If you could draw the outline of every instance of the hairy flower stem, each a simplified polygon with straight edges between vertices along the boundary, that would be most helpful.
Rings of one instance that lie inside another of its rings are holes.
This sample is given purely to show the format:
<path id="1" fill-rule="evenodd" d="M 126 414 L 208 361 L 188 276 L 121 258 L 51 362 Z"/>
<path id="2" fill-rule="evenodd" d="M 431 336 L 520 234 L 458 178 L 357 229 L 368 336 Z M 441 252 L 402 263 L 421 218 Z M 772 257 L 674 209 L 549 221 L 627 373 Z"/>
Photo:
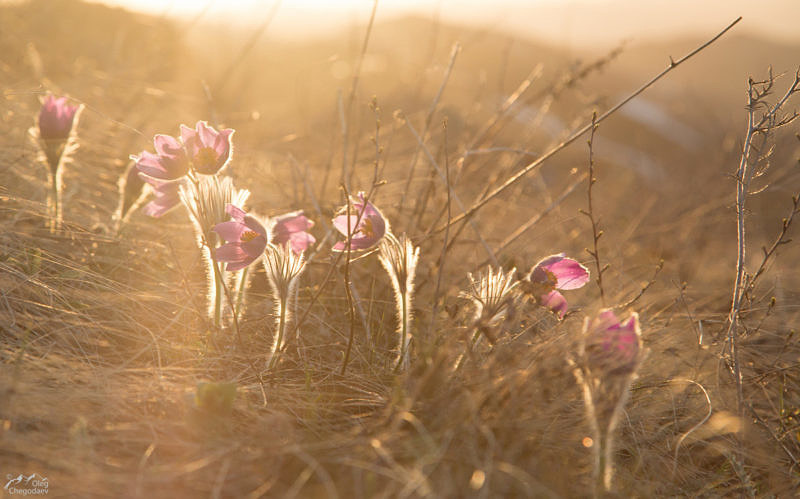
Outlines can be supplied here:
<path id="1" fill-rule="evenodd" d="M 407 369 L 409 365 L 409 350 L 408 348 L 410 340 L 409 331 L 409 319 L 410 319 L 408 311 L 409 306 L 408 293 L 403 291 L 398 297 L 400 300 L 401 317 L 400 318 L 401 338 L 400 349 L 395 370 Z"/>
<path id="2" fill-rule="evenodd" d="M 279 306 L 280 310 L 278 316 L 277 327 L 277 331 L 272 349 L 272 354 L 269 363 L 269 369 L 274 369 L 279 359 L 280 354 L 284 347 L 284 340 L 287 320 L 288 297 L 281 297 Z"/>
<path id="3" fill-rule="evenodd" d="M 62 216 L 62 200 L 61 177 L 60 168 L 57 168 L 54 173 L 50 173 L 50 191 L 48 201 L 48 205 L 50 213 L 49 228 L 51 233 L 53 233 L 61 227 L 63 217 Z"/>
<path id="4" fill-rule="evenodd" d="M 214 299 L 213 312 L 214 324 L 217 328 L 221 327 L 222 309 L 223 302 L 222 301 L 223 272 L 219 267 L 219 263 L 211 258 L 209 258 L 213 270 L 214 282 L 213 288 L 214 292 Z M 214 253 L 209 245 L 208 250 L 210 255 Z"/>
<path id="5" fill-rule="evenodd" d="M 595 497 L 602 497 L 606 492 L 610 491 L 611 486 L 612 468 L 612 442 L 607 432 L 598 431 L 595 435 L 595 441 L 593 447 L 595 456 L 594 487 L 594 493 Z"/>

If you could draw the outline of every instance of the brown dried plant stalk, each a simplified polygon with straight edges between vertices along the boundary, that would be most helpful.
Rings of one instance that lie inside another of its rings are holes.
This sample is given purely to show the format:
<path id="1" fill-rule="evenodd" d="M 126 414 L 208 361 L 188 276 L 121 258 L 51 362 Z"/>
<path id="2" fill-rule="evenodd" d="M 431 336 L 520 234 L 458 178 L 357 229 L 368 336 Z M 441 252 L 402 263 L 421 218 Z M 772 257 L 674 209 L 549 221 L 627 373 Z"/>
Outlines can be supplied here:
<path id="1" fill-rule="evenodd" d="M 768 154 L 762 155 L 774 131 L 794 121 L 798 116 L 797 112 L 785 115 L 781 111 L 793 95 L 800 90 L 800 68 L 796 73 L 793 82 L 779 100 L 773 104 L 766 103 L 766 98 L 773 90 L 775 80 L 770 67 L 768 79 L 761 81 L 754 81 L 751 77 L 748 82 L 748 124 L 739 165 L 736 172 L 737 259 L 736 274 L 726 337 L 726 348 L 730 348 L 731 359 L 730 363 L 737 389 L 737 407 L 739 416 L 743 415 L 744 403 L 737 329 L 744 299 L 747 290 L 745 262 L 746 252 L 745 216 L 746 212 L 746 201 L 752 180 L 757 176 L 763 174 L 767 167 L 766 161 Z M 757 118 L 758 111 L 763 113 Z"/>

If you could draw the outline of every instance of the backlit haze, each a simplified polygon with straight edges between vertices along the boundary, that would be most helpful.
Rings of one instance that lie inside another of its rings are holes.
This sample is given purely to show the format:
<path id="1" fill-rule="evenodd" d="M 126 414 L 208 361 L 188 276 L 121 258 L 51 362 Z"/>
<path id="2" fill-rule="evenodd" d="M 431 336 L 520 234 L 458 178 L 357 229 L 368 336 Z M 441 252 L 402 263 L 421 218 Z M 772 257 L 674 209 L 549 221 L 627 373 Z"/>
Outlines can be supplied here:
<path id="1" fill-rule="evenodd" d="M 510 0 L 383 0 L 378 3 L 377 21 L 412 15 L 454 23 L 492 27 L 513 32 L 518 37 L 544 40 L 566 48 L 605 47 L 625 40 L 634 42 L 678 36 L 703 36 L 716 31 L 740 15 L 744 17 L 738 31 L 786 43 L 800 43 L 800 30 L 796 27 L 800 15 L 800 3 L 796 0 L 772 0 L 768 2 L 756 2 L 741 0 L 713 0 L 698 2 L 690 0 Z M 269 28 L 270 36 L 289 38 L 326 36 L 349 26 L 367 22 L 373 3 L 369 0 L 285 0 L 278 5 L 278 11 Z M 255 25 L 263 23 L 277 2 L 266 0 L 106 0 L 104 3 L 155 14 L 213 23 Z"/>

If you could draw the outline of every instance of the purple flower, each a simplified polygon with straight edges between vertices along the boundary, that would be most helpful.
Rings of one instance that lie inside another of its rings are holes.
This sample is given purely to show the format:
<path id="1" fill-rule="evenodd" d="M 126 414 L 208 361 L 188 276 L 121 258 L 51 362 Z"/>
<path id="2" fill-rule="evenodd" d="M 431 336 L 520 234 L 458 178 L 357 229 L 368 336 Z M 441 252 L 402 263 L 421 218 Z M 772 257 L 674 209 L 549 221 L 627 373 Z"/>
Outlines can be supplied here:
<path id="1" fill-rule="evenodd" d="M 181 185 L 185 184 L 184 178 L 176 181 L 165 181 L 153 178 L 139 172 L 139 177 L 150 185 L 155 198 L 143 207 L 143 211 L 146 215 L 157 218 L 162 216 L 176 206 L 181 202 L 179 193 Z"/>
<path id="2" fill-rule="evenodd" d="M 356 214 L 350 216 L 349 226 L 352 233 L 350 240 L 350 250 L 364 250 L 376 245 L 389 230 L 388 222 L 373 204 L 365 201 L 364 193 L 360 192 L 357 199 L 351 199 L 352 207 Z M 346 237 L 348 233 L 348 219 L 345 206 L 332 221 L 335 228 Z M 346 241 L 339 241 L 333 247 L 333 251 L 344 251 L 346 247 Z"/>
<path id="3" fill-rule="evenodd" d="M 82 107 L 81 105 L 73 106 L 68 104 L 66 97 L 57 98 L 52 95 L 48 95 L 43 102 L 38 118 L 39 135 L 41 139 L 47 141 L 51 140 L 58 141 L 63 141 L 69 138 L 75 118 Z"/>
<path id="4" fill-rule="evenodd" d="M 536 297 L 541 305 L 548 308 L 557 314 L 559 318 L 563 318 L 568 308 L 568 304 L 565 298 L 558 290 L 570 290 L 579 288 L 585 285 L 590 279 L 588 269 L 575 260 L 566 257 L 561 253 L 544 258 L 534 266 L 526 280 L 528 291 Z"/>
<path id="5" fill-rule="evenodd" d="M 184 125 L 180 126 L 182 140 L 189 158 L 195 171 L 202 174 L 211 175 L 215 174 L 223 168 L 231 159 L 233 146 L 232 141 L 233 129 L 226 129 L 218 132 L 204 121 L 198 121 L 194 130 Z"/>
<path id="6" fill-rule="evenodd" d="M 273 218 L 270 232 L 271 236 L 270 242 L 278 246 L 282 246 L 289 242 L 295 254 L 300 255 L 310 246 L 316 242 L 314 236 L 306 232 L 314 226 L 314 222 L 306 217 L 302 211 L 296 211 Z"/>
<path id="7" fill-rule="evenodd" d="M 234 220 L 217 224 L 212 230 L 228 243 L 214 250 L 214 258 L 218 261 L 227 262 L 226 270 L 235 271 L 245 268 L 264 253 L 268 240 L 267 230 L 257 219 L 249 215 L 238 207 L 232 204 L 227 204 L 226 211 Z"/>
<path id="8" fill-rule="evenodd" d="M 162 180 L 175 180 L 186 175 L 189 170 L 189 162 L 182 144 L 178 140 L 171 136 L 167 135 L 158 134 L 154 136 L 155 154 L 144 151 L 138 156 L 132 155 L 130 159 L 134 160 L 139 171 L 151 177 Z"/>
<path id="9" fill-rule="evenodd" d="M 591 320 L 587 319 L 584 324 L 585 355 L 589 367 L 601 370 L 607 373 L 626 374 L 634 372 L 637 367 L 641 357 L 642 349 L 641 335 L 638 318 L 638 314 L 634 313 L 624 322 L 620 322 L 611 309 L 606 309 Z"/>

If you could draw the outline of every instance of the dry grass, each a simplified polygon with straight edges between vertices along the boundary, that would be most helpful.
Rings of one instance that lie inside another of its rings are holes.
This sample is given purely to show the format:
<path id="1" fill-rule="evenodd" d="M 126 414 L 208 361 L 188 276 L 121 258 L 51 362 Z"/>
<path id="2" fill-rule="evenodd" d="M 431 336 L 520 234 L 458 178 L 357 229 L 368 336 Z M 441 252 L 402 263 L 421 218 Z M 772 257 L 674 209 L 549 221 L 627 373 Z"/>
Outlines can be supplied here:
<path id="1" fill-rule="evenodd" d="M 5 83 L 0 122 L 0 477 L 35 472 L 49 478 L 50 494 L 59 497 L 396 497 L 591 496 L 591 454 L 581 443 L 589 433 L 580 390 L 565 359 L 574 352 L 583 317 L 601 308 L 595 284 L 569 294 L 572 312 L 562 323 L 532 304 L 524 304 L 493 347 L 480 347 L 455 374 L 451 369 L 468 339 L 469 305 L 457 296 L 471 273 L 493 257 L 505 268 L 527 269 L 541 257 L 563 250 L 590 264 L 591 226 L 577 211 L 586 207 L 585 182 L 559 202 L 560 195 L 587 170 L 587 148 L 578 142 L 481 210 L 463 230 L 452 226 L 444 264 L 440 266 L 448 195 L 434 167 L 449 168 L 454 193 L 467 205 L 578 128 L 650 75 L 629 71 L 626 54 L 589 56 L 581 64 L 549 48 L 488 33 L 410 21 L 375 25 L 348 125 L 347 174 L 354 189 L 369 189 L 374 174 L 376 113 L 370 106 L 374 94 L 380 108 L 377 206 L 421 248 L 414 313 L 412 369 L 395 375 L 396 319 L 391 287 L 375 254 L 349 264 L 356 295 L 355 342 L 346 375 L 338 374 L 351 327 L 340 270 L 331 270 L 329 220 L 342 200 L 338 186 L 343 154 L 339 106 L 345 106 L 352 76 L 337 81 L 338 61 L 353 69 L 360 54 L 364 28 L 327 44 L 256 44 L 222 86 L 219 72 L 247 38 L 69 1 L 40 1 L 0 7 L 0 77 Z M 740 344 L 746 417 L 737 417 L 736 387 L 722 354 L 736 260 L 733 179 L 744 129 L 743 94 L 733 101 L 722 99 L 730 80 L 692 80 L 684 74 L 676 82 L 694 82 L 691 92 L 669 79 L 644 97 L 694 130 L 686 143 L 623 112 L 600 126 L 594 138 L 593 212 L 604 234 L 597 243 L 608 270 L 602 277 L 608 305 L 623 304 L 636 297 L 664 258 L 664 268 L 631 308 L 639 312 L 648 354 L 618 429 L 615 488 L 619 497 L 795 495 L 800 482 L 798 337 L 798 251 L 795 243 L 781 246 L 741 315 Z M 136 212 L 119 237 L 110 234 L 119 178 L 130 154 L 147 147 L 152 133 L 170 133 L 199 119 L 211 119 L 236 129 L 233 174 L 238 185 L 253 190 L 250 206 L 267 215 L 303 208 L 317 223 L 318 249 L 301 279 L 297 314 L 306 317 L 275 372 L 264 367 L 273 337 L 273 308 L 263 270 L 256 271 L 242 322 L 243 350 L 230 329 L 215 330 L 206 317 L 204 266 L 183 210 L 154 221 Z M 47 232 L 45 170 L 27 136 L 44 90 L 70 95 L 88 105 L 80 124 L 81 146 L 65 173 L 65 230 Z M 796 165 L 799 145 L 788 129 L 777 133 L 766 190 L 749 200 L 750 271 L 761 261 L 757 249 L 774 241 L 800 182 Z M 239 391 L 231 412 L 195 401 L 196 386 L 207 381 L 236 383 Z M 432 115 L 423 150 L 408 125 L 420 134 L 450 62 L 450 48 L 457 39 L 463 46 Z M 689 75 L 733 58 L 724 40 L 686 70 Z M 544 69 L 505 114 L 497 114 L 503 102 L 541 61 Z M 503 240 L 546 209 L 546 216 L 505 246 Z M 402 212 L 400 207 L 413 157 L 415 170 Z M 261 381 L 254 376 L 250 363 L 264 369 Z M 648 53 L 665 61 L 663 46 Z"/>

